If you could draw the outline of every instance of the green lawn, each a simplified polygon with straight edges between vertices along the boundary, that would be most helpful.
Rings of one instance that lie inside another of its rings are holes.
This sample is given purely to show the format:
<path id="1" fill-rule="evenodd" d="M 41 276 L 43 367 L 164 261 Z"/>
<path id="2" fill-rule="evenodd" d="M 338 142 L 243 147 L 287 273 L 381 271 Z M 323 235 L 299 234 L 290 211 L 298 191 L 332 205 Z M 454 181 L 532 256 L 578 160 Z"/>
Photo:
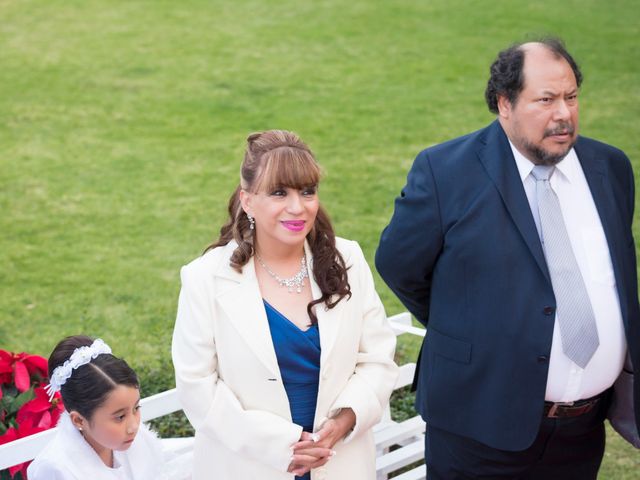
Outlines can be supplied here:
<path id="1" fill-rule="evenodd" d="M 640 11 L 632 0 L 502 1 L 457 0 L 345 1 L 108 1 L 84 0 L 50 1 L 0 0 L 0 323 L 0 348 L 46 355 L 61 336 L 83 332 L 101 336 L 136 367 L 154 369 L 166 367 L 179 285 L 178 268 L 200 253 L 215 236 L 224 217 L 226 201 L 236 182 L 246 134 L 264 128 L 294 129 L 312 146 L 327 173 L 320 192 L 340 235 L 359 240 L 370 260 L 414 155 L 422 148 L 479 128 L 493 120 L 482 99 L 489 65 L 499 50 L 515 40 L 546 33 L 560 33 L 583 68 L 585 80 L 581 97 L 581 132 L 624 149 L 637 166 L 640 156 L 636 121 L 640 116 Z M 601 479 L 636 479 L 640 455 L 614 440 L 609 445 Z M 401 306 L 377 277 L 379 290 L 390 314 L 401 310 Z M 415 357 L 416 342 L 400 345 L 401 362 Z"/>

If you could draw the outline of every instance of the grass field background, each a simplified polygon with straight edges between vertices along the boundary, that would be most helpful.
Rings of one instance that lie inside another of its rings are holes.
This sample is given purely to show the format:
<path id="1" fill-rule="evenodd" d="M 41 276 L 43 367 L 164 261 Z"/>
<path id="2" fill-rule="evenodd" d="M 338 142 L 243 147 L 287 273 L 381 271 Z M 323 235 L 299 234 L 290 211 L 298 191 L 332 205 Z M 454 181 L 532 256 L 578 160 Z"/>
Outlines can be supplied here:
<path id="1" fill-rule="evenodd" d="M 581 132 L 625 150 L 640 172 L 637 121 L 640 117 L 640 14 L 634 1 L 482 1 L 476 0 L 386 1 L 122 1 L 0 1 L 0 348 L 47 355 L 60 337 L 81 332 L 102 337 L 137 368 L 162 369 L 168 364 L 181 265 L 198 255 L 215 236 L 225 216 L 226 200 L 238 181 L 238 170 L 247 134 L 276 127 L 297 131 L 311 146 L 327 172 L 320 193 L 339 235 L 358 240 L 370 261 L 413 158 L 422 148 L 483 127 L 493 119 L 482 99 L 489 66 L 498 51 L 514 41 L 549 33 L 562 35 L 586 76 L 581 93 Z M 614 436 L 608 446 L 601 479 L 637 479 L 640 456 Z M 377 286 L 389 313 L 401 311 L 401 306 L 376 275 Z M 414 360 L 418 344 L 404 341 L 399 348 L 399 361 Z"/>

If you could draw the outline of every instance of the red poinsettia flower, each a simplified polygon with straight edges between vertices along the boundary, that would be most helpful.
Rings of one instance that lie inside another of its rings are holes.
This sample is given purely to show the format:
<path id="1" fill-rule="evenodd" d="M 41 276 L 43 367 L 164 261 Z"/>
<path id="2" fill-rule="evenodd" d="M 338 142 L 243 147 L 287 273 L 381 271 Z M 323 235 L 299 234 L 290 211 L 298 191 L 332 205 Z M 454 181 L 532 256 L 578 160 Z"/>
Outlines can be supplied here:
<path id="1" fill-rule="evenodd" d="M 46 378 L 48 371 L 47 360 L 41 356 L 24 353 L 15 354 L 0 349 L 0 383 L 10 383 L 13 375 L 13 381 L 18 391 L 23 392 L 29 389 L 31 383 L 30 379 L 31 375 L 38 375 L 42 378 Z"/>
<path id="2" fill-rule="evenodd" d="M 43 387 L 38 387 L 34 390 L 35 398 L 24 404 L 17 412 L 16 420 L 21 430 L 29 425 L 35 428 L 41 428 L 46 429 L 54 427 L 57 423 L 61 414 L 65 410 L 62 402 L 60 393 L 57 391 L 50 403 L 48 395 Z"/>

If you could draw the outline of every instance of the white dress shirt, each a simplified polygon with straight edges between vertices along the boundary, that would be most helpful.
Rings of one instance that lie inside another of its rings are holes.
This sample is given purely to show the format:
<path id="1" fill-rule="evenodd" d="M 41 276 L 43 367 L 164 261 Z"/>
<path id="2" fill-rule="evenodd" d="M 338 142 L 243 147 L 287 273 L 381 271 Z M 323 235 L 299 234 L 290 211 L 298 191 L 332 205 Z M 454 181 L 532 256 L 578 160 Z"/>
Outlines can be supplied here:
<path id="1" fill-rule="evenodd" d="M 626 354 L 626 342 L 613 269 L 609 249 L 601 222 L 586 179 L 575 150 L 571 149 L 565 158 L 557 164 L 554 172 L 550 179 L 550 184 L 558 198 L 572 248 L 589 296 L 595 316 L 599 339 L 599 347 L 585 368 L 580 368 L 563 353 L 560 330 L 556 316 L 555 321 L 545 399 L 554 402 L 569 402 L 594 396 L 609 388 L 620 374 Z M 531 174 L 534 164 L 525 157 L 511 144 L 512 149 L 523 185 L 531 208 L 535 209 L 535 180 Z"/>

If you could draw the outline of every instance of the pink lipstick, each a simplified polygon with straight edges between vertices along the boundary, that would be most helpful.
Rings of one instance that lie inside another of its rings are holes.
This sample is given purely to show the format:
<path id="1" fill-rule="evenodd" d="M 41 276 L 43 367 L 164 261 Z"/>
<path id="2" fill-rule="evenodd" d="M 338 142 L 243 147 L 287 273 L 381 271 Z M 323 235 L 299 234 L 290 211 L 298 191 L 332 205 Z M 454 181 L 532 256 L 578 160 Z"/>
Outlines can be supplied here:
<path id="1" fill-rule="evenodd" d="M 305 221 L 301 220 L 292 220 L 288 221 L 283 221 L 281 222 L 284 227 L 291 231 L 298 232 L 303 230 L 305 225 Z"/>

